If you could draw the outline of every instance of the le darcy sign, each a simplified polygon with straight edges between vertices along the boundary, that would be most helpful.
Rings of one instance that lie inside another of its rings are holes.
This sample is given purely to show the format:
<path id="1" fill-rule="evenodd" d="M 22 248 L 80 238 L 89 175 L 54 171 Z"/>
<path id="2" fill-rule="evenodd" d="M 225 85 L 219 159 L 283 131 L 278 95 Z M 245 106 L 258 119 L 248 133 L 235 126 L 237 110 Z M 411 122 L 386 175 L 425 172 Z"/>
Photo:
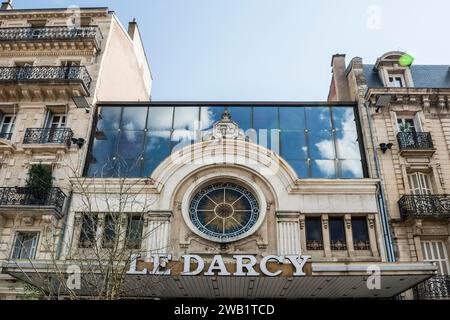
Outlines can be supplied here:
<path id="1" fill-rule="evenodd" d="M 271 255 L 265 256 L 259 261 L 252 255 L 235 255 L 226 262 L 221 255 L 215 255 L 209 262 L 197 255 L 185 255 L 181 256 L 181 261 L 172 261 L 172 255 L 155 254 L 151 256 L 151 262 L 146 262 L 140 259 L 140 255 L 133 255 L 127 275 L 166 275 L 195 276 L 203 275 L 206 276 L 262 276 L 275 277 L 283 275 L 298 277 L 306 276 L 305 267 L 311 256 L 288 255 L 284 256 Z"/>

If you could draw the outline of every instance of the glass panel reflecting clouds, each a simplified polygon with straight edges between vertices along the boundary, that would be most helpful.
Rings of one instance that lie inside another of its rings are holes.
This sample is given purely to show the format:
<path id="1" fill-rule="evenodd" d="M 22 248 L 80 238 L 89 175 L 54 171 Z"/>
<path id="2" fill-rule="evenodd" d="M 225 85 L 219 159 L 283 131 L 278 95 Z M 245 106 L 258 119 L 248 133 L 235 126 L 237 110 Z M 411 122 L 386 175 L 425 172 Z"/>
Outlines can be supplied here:
<path id="1" fill-rule="evenodd" d="M 253 128 L 256 129 L 277 129 L 278 127 L 278 108 L 276 107 L 256 107 L 255 109 L 254 107 Z"/>
<path id="2" fill-rule="evenodd" d="M 281 156 L 287 160 L 294 159 L 308 159 L 308 149 L 306 144 L 305 135 L 305 131 L 282 131 L 280 135 L 281 140 L 280 145 L 281 143 Z"/>
<path id="3" fill-rule="evenodd" d="M 306 129 L 305 108 L 293 107 L 281 107 L 280 110 L 280 128 L 284 130 L 302 130 Z"/>
<path id="4" fill-rule="evenodd" d="M 98 130 L 111 130 L 118 129 L 120 125 L 120 120 L 122 109 L 123 108 L 117 107 L 102 107 L 99 113 L 98 122 L 97 126 Z"/>
<path id="5" fill-rule="evenodd" d="M 309 130 L 308 133 L 309 146 L 310 154 L 310 158 L 315 159 L 336 159 L 335 149 L 335 145 L 332 133 L 329 131 L 321 131 Z"/>
<path id="6" fill-rule="evenodd" d="M 199 125 L 199 107 L 176 107 L 175 110 L 174 124 L 173 128 L 178 129 L 193 130 L 198 129 Z"/>
<path id="7" fill-rule="evenodd" d="M 173 114 L 173 107 L 150 107 L 148 113 L 147 128 L 151 130 L 161 131 L 164 130 L 172 130 Z"/>
<path id="8" fill-rule="evenodd" d="M 122 130 L 132 130 L 130 131 L 138 130 L 142 130 L 145 128 L 146 124 L 147 112 L 148 108 L 136 107 L 128 107 L 123 109 L 122 121 L 121 126 Z"/>
<path id="9" fill-rule="evenodd" d="M 232 118 L 252 141 L 271 148 L 273 152 L 279 153 L 292 167 L 300 178 L 364 178 L 363 165 L 353 107 L 303 106 L 227 106 Z M 91 176 L 111 176 L 126 175 L 132 177 L 149 176 L 157 166 L 173 152 L 198 141 L 202 134 L 211 129 L 213 124 L 220 119 L 225 107 L 221 106 L 184 107 L 160 106 L 129 106 L 125 107 L 102 107 L 93 142 L 87 174 Z M 203 133 L 196 130 L 201 129 Z"/>
<path id="10" fill-rule="evenodd" d="M 328 107 L 307 107 L 305 110 L 306 113 L 307 125 L 309 128 L 317 130 L 331 130 L 331 119 L 330 108 Z"/>

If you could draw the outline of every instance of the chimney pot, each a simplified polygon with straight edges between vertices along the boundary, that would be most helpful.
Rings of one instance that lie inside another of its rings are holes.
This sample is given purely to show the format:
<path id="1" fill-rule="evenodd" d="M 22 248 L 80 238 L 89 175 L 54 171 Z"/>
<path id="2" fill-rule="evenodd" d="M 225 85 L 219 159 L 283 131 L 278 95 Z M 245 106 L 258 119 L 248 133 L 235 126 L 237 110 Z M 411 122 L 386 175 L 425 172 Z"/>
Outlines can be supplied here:
<path id="1" fill-rule="evenodd" d="M 8 1 L 3 1 L 1 4 L 0 10 L 6 11 L 7 10 L 12 10 L 14 9 L 12 5 L 12 0 L 6 0 Z"/>

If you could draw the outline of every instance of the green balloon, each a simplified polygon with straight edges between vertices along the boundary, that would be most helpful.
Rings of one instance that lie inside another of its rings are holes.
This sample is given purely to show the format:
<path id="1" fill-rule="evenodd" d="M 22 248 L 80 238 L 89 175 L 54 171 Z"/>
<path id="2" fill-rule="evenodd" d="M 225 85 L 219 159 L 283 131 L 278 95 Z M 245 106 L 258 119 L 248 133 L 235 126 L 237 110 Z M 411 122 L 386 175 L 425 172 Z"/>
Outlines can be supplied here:
<path id="1" fill-rule="evenodd" d="M 399 60 L 399 64 L 404 67 L 411 66 L 415 58 L 408 54 L 405 54 L 401 56 Z"/>

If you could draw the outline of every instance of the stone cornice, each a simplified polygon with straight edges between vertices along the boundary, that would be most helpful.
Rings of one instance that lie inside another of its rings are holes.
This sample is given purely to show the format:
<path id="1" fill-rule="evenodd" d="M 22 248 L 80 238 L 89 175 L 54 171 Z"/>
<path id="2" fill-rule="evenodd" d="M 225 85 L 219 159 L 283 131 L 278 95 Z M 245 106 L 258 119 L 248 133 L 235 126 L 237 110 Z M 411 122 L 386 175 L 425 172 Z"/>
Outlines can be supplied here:
<path id="1" fill-rule="evenodd" d="M 383 88 L 369 88 L 365 95 L 365 100 L 370 100 L 374 98 L 378 95 L 385 95 L 409 97 L 416 96 L 450 96 L 450 88 L 389 88 L 385 87 Z"/>
<path id="2" fill-rule="evenodd" d="M 9 10 L 0 12 L 0 19 L 4 20 L 27 19 L 44 19 L 65 18 L 69 17 L 74 14 L 70 9 L 66 8 L 59 9 L 55 9 L 27 10 Z M 80 8 L 81 17 L 107 17 L 110 13 L 107 8 Z"/>
<path id="3" fill-rule="evenodd" d="M 312 194 L 375 194 L 377 189 L 378 179 L 301 179 L 296 181 L 295 187 L 291 191 L 291 193 Z"/>
<path id="4" fill-rule="evenodd" d="M 71 177 L 69 180 L 75 193 L 81 193 L 86 192 L 94 194 L 102 194 L 106 193 L 111 194 L 118 194 L 126 192 L 131 194 L 136 193 L 143 193 L 154 194 L 159 193 L 157 189 L 157 184 L 151 179 L 135 179 L 129 178 L 125 179 L 103 178 L 81 178 Z"/>

